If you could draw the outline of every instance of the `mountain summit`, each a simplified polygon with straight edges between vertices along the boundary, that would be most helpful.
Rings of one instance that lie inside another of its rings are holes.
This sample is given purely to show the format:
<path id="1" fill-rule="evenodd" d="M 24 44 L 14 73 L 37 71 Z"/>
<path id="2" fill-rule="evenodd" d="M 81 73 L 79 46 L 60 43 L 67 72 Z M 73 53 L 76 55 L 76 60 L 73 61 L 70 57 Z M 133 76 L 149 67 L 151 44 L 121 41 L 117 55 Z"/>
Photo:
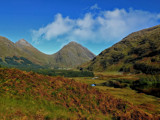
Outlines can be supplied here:
<path id="1" fill-rule="evenodd" d="M 18 48 L 25 54 L 27 55 L 23 56 L 28 59 L 34 63 L 38 64 L 43 66 L 44 65 L 48 64 L 50 59 L 49 55 L 47 55 L 41 52 L 37 49 L 34 47 L 29 43 L 25 40 L 23 39 L 20 40 L 15 43 L 15 44 L 17 47 Z"/>
<path id="2" fill-rule="evenodd" d="M 18 41 L 15 43 L 15 44 L 19 46 L 26 46 L 31 47 L 33 46 L 26 41 L 27 40 L 22 39 Z"/>
<path id="3" fill-rule="evenodd" d="M 54 61 L 55 59 L 55 63 L 57 66 L 66 67 L 72 67 L 78 65 L 79 65 L 88 61 L 94 58 L 96 56 L 86 48 L 81 45 L 77 43 L 72 41 L 73 42 L 71 42 L 63 47 L 61 50 L 54 54 L 53 55 Z"/>

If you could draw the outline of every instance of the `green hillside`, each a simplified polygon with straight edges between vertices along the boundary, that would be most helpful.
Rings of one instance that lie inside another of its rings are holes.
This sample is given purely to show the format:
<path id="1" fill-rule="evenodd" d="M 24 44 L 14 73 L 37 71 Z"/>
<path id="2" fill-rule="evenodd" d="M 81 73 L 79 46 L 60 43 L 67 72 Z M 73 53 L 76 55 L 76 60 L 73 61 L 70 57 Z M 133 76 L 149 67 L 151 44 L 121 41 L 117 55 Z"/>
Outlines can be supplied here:
<path id="1" fill-rule="evenodd" d="M 142 72 L 144 73 L 151 74 L 160 73 L 160 25 L 157 26 L 139 31 L 131 34 L 126 37 L 116 44 L 100 53 L 100 54 L 88 63 L 83 65 L 82 67 L 92 71 L 112 71 L 131 72 L 138 73 Z"/>

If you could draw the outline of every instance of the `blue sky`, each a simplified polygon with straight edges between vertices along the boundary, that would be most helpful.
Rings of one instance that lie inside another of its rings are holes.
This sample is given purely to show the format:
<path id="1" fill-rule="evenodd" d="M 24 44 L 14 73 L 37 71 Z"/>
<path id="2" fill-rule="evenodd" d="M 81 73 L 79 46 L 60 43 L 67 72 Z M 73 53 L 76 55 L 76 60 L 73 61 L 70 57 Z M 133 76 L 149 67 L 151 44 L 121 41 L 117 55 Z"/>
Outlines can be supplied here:
<path id="1" fill-rule="evenodd" d="M 0 35 L 6 37 L 12 41 L 15 42 L 23 38 L 29 42 L 34 46 L 41 51 L 45 53 L 50 54 L 57 52 L 64 45 L 71 41 L 75 41 L 81 44 L 86 47 L 94 53 L 99 54 L 103 50 L 109 47 L 115 43 L 119 41 L 127 35 L 133 32 L 156 25 L 160 24 L 160 7 L 159 9 L 160 1 L 158 0 L 0 0 Z"/>

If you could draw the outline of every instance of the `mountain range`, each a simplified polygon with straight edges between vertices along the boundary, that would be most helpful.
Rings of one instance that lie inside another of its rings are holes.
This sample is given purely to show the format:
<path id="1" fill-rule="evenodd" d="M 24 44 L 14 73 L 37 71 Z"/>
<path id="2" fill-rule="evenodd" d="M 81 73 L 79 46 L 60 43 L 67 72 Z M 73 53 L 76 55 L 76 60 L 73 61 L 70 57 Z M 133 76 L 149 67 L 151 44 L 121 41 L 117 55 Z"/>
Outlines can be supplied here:
<path id="1" fill-rule="evenodd" d="M 0 37 L 0 63 L 4 65 L 5 64 L 13 66 L 32 66 L 30 67 L 36 66 L 40 67 L 40 66 L 52 68 L 72 68 L 76 66 L 86 62 L 94 58 L 96 56 L 86 48 L 79 44 L 75 42 L 71 42 L 63 47 L 63 48 L 56 53 L 51 55 L 48 55 L 41 52 L 30 44 L 26 40 L 22 39 L 14 43 L 6 38 L 1 36 Z"/>
<path id="2" fill-rule="evenodd" d="M 63 48 L 56 53 L 51 55 L 44 54 L 27 42 L 26 40 L 22 39 L 15 43 L 11 42 L 11 41 L 4 37 L 0 37 L 0 64 L 4 64 L 26 66 L 32 66 L 39 67 L 41 66 L 51 68 L 72 68 L 77 66 L 81 66 L 77 68 L 82 68 L 86 70 L 95 71 L 118 71 L 123 72 L 144 73 L 149 74 L 156 73 L 160 73 L 160 25 L 158 25 L 153 27 L 136 32 L 132 33 L 123 39 L 119 42 L 101 52 L 98 56 L 96 56 L 86 48 L 79 44 L 75 42 L 71 42 L 63 47 Z"/>
<path id="3" fill-rule="evenodd" d="M 158 25 L 147 29 L 141 30 L 137 32 L 132 33 L 123 39 L 119 42 L 115 44 L 111 47 L 103 51 L 97 56 L 89 62 L 81 66 L 82 68 L 93 71 L 119 71 L 123 72 L 146 73 L 160 73 L 160 25 Z"/>

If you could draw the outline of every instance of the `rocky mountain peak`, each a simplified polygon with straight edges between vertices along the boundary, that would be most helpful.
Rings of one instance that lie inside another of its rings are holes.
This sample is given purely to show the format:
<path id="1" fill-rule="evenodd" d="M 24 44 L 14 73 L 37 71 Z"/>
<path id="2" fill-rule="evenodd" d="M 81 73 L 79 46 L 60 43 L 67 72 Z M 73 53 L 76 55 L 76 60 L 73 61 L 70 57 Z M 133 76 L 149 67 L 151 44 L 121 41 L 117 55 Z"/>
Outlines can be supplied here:
<path id="1" fill-rule="evenodd" d="M 32 47 L 32 45 L 28 43 L 25 39 L 22 39 L 18 41 L 17 40 L 16 45 L 27 46 Z"/>
<path id="2" fill-rule="evenodd" d="M 77 42 L 73 41 L 72 41 L 68 44 L 79 44 Z"/>

